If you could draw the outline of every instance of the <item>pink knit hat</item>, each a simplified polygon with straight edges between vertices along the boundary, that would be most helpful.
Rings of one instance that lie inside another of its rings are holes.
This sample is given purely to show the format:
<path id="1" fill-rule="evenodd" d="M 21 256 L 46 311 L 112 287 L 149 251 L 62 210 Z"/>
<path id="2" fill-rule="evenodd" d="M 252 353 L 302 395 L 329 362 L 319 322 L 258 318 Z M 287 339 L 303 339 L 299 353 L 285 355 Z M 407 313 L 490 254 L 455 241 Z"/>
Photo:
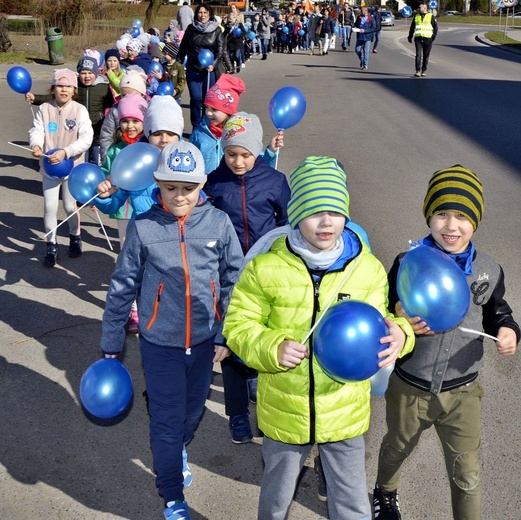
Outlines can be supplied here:
<path id="1" fill-rule="evenodd" d="M 137 94 L 129 94 L 123 97 L 118 104 L 118 119 L 120 123 L 122 119 L 129 118 L 135 119 L 143 122 L 146 110 L 147 110 L 147 103 L 142 96 L 136 93 Z"/>
<path id="2" fill-rule="evenodd" d="M 52 85 L 65 86 L 71 86 L 77 88 L 78 86 L 78 74 L 70 69 L 55 69 L 53 77 Z"/>
<path id="3" fill-rule="evenodd" d="M 245 83 L 240 78 L 226 74 L 222 74 L 217 82 L 210 88 L 206 94 L 204 102 L 205 105 L 230 115 L 235 114 L 238 110 L 239 101 L 240 95 L 246 91 Z"/>

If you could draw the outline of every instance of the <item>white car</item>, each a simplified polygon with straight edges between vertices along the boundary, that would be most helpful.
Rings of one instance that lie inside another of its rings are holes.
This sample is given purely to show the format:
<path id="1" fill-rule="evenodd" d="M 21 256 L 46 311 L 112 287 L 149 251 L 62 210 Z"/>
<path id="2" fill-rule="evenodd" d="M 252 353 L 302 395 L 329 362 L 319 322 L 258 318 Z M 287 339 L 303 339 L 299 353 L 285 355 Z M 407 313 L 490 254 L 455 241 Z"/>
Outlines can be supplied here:
<path id="1" fill-rule="evenodd" d="M 383 10 L 380 12 L 381 16 L 381 25 L 384 26 L 394 26 L 395 24 L 395 18 L 391 10 Z"/>
<path id="2" fill-rule="evenodd" d="M 446 10 L 445 15 L 450 16 L 455 16 L 463 14 L 457 11 L 447 11 Z"/>

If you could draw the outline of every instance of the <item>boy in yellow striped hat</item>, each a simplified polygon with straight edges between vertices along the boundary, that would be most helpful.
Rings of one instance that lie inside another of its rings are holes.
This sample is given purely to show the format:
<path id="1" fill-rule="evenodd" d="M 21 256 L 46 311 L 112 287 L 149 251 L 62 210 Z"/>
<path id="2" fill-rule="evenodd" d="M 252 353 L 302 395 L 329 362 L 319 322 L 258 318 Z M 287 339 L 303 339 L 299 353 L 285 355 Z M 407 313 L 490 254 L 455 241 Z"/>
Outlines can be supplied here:
<path id="1" fill-rule="evenodd" d="M 476 250 L 472 238 L 484 213 L 483 188 L 477 174 L 459 164 L 433 173 L 422 209 L 431 233 L 419 243 L 443 251 L 456 262 L 466 275 L 471 294 L 470 307 L 461 324 L 468 331 L 463 333 L 458 327 L 441 333 L 433 333 L 422 318 L 406 316 L 397 294 L 396 283 L 398 269 L 404 253 L 398 256 L 389 274 L 389 310 L 407 319 L 415 331 L 416 343 L 412 354 L 397 361 L 386 392 L 387 422 L 388 431 L 381 444 L 377 480 L 373 494 L 374 516 L 376 520 L 400 520 L 401 516 L 397 499 L 397 491 L 401 469 L 405 460 L 415 447 L 423 431 L 434 425 L 442 445 L 451 488 L 453 516 L 458 519 L 481 519 L 481 490 L 478 452 L 481 442 L 481 403 L 483 391 L 478 379 L 478 371 L 483 365 L 483 336 L 467 332 L 483 328 L 485 332 L 499 339 L 496 343 L 499 354 L 514 355 L 520 336 L 520 330 L 504 297 L 504 276 L 501 266 L 489 256 Z M 435 512 L 430 511 L 429 516 L 436 517 Z"/>
<path id="2" fill-rule="evenodd" d="M 274 240 L 269 251 L 255 256 L 245 267 L 234 289 L 224 327 L 227 344 L 248 366 L 258 370 L 257 415 L 260 429 L 264 434 L 263 444 L 264 474 L 261 486 L 258 519 L 286 518 L 292 501 L 300 472 L 314 443 L 318 444 L 328 488 L 328 507 L 330 520 L 369 519 L 371 515 L 366 485 L 364 434 L 370 426 L 370 381 L 339 383 L 328 376 L 316 361 L 312 341 L 304 340 L 321 313 L 326 312 L 330 303 L 350 298 L 365 301 L 377 308 L 384 317 L 390 332 L 381 342 L 390 344 L 379 354 L 381 367 L 390 366 L 398 356 L 411 352 L 414 342 L 412 329 L 405 318 L 395 318 L 387 309 L 387 278 L 383 266 L 371 253 L 358 234 L 346 226 L 349 216 L 349 196 L 346 184 L 346 174 L 335 159 L 328 157 L 308 157 L 290 175 L 291 197 L 288 208 L 289 233 Z"/>

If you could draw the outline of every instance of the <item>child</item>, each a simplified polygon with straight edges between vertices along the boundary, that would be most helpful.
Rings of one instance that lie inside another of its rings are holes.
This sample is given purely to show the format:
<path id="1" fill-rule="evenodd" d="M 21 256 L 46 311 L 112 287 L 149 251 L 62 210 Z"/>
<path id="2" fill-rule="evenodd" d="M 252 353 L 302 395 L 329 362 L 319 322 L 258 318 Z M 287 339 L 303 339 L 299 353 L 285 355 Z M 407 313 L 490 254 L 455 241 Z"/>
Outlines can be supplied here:
<path id="1" fill-rule="evenodd" d="M 117 49 L 108 49 L 105 54 L 105 62 L 102 71 L 102 75 L 108 79 L 114 102 L 119 101 L 120 97 L 120 82 L 125 73 L 120 66 L 120 56 Z"/>
<path id="2" fill-rule="evenodd" d="M 216 207 L 226 212 L 230 217 L 241 243 L 242 250 L 246 254 L 254 243 L 267 232 L 277 227 L 285 225 L 287 221 L 286 209 L 290 196 L 290 191 L 285 175 L 270 167 L 264 159 L 259 155 L 262 149 L 262 126 L 257 116 L 240 112 L 233 116 L 226 122 L 221 139 L 224 156 L 218 168 L 209 175 L 205 189 Z M 222 368 L 225 403 L 225 412 L 229 418 L 229 425 L 232 442 L 238 444 L 250 442 L 253 437 L 249 421 L 248 400 L 256 402 L 256 373 L 239 361 L 231 357 L 221 363 Z"/>
<path id="3" fill-rule="evenodd" d="M 423 431 L 434 425 L 442 445 L 451 488 L 453 516 L 458 519 L 481 519 L 481 488 L 479 474 L 479 449 L 481 442 L 481 403 L 483 391 L 478 379 L 478 371 L 483 365 L 483 337 L 456 329 L 434 334 L 420 316 L 408 317 L 398 299 L 396 288 L 397 273 L 403 253 L 395 261 L 389 275 L 389 309 L 408 319 L 416 335 L 416 346 L 412 355 L 398 361 L 389 382 L 386 399 L 388 429 L 380 449 L 378 471 L 373 500 L 376 520 L 401 519 L 397 498 L 397 492 L 402 464 L 417 444 Z M 459 165 L 435 172 L 430 180 L 423 207 L 423 212 L 431 233 L 419 243 L 443 251 L 454 260 L 466 275 L 472 297 L 469 310 L 461 325 L 467 328 L 482 330 L 500 339 L 496 344 L 499 354 L 514 355 L 520 336 L 520 330 L 504 297 L 505 288 L 503 270 L 492 258 L 476 249 L 472 239 L 484 212 L 482 184 L 475 173 Z"/>
<path id="4" fill-rule="evenodd" d="M 370 518 L 371 512 L 366 487 L 363 435 L 370 426 L 370 381 L 338 383 L 323 372 L 313 353 L 313 339 L 307 346 L 300 343 L 332 299 L 339 301 L 348 298 L 364 301 L 376 307 L 383 316 L 391 334 L 379 340 L 388 344 L 379 355 L 379 367 L 389 366 L 397 357 L 411 351 L 414 340 L 412 329 L 405 318 L 394 318 L 387 310 L 387 284 L 385 270 L 353 231 L 344 226 L 349 216 L 349 200 L 344 173 L 335 159 L 327 157 L 308 157 L 290 174 L 291 198 L 288 207 L 288 219 L 292 229 L 289 234 L 276 240 L 268 252 L 257 256 L 246 265 L 234 289 L 224 328 L 228 346 L 247 364 L 259 371 L 257 409 L 259 426 L 264 434 L 262 449 L 265 467 L 261 488 L 258 519 L 285 518 L 291 504 L 300 472 L 314 443 L 318 443 L 325 474 L 328 482 L 328 499 L 329 519 L 338 520 Z"/>
<path id="5" fill-rule="evenodd" d="M 205 115 L 201 124 L 195 128 L 190 137 L 190 142 L 196 145 L 202 153 L 205 161 L 207 175 L 219 166 L 223 155 L 223 150 L 221 144 L 221 138 L 224 126 L 230 117 L 238 111 L 239 99 L 240 95 L 246 91 L 245 83 L 239 78 L 226 74 L 222 74 L 218 81 L 207 92 L 204 102 L 205 106 Z M 273 137 L 263 155 L 270 166 L 274 166 L 277 159 L 276 153 L 278 149 L 284 147 L 282 131 Z"/>
<path id="6" fill-rule="evenodd" d="M 155 176 L 159 189 L 156 195 L 157 203 L 147 212 L 135 218 L 130 226 L 127 240 L 119 256 L 109 289 L 103 320 L 102 349 L 107 357 L 114 357 L 121 352 L 124 344 L 124 327 L 133 299 L 137 297 L 141 324 L 139 338 L 149 400 L 150 438 L 157 486 L 165 504 L 164 518 L 191 520 L 187 504 L 184 500 L 183 487 L 192 481 L 192 473 L 187 464 L 186 446 L 192 439 L 202 416 L 212 376 L 213 363 L 221 361 L 227 353 L 221 331 L 222 321 L 242 258 L 239 242 L 228 216 L 208 203 L 201 189 L 206 179 L 202 156 L 196 147 L 186 142 L 171 143 L 161 151 Z"/>
<path id="7" fill-rule="evenodd" d="M 174 88 L 173 97 L 180 106 L 181 103 L 181 96 L 186 84 L 186 73 L 183 65 L 175 60 L 179 49 L 178 43 L 165 43 L 162 51 L 165 60 L 164 67 L 166 77 L 172 84 Z"/>
<path id="8" fill-rule="evenodd" d="M 77 93 L 78 82 L 76 73 L 68 69 L 58 69 L 54 74 L 51 89 L 52 101 L 41 104 L 33 122 L 33 127 L 29 132 L 29 145 L 35 157 L 40 158 L 50 150 L 59 148 L 47 158 L 51 164 L 56 164 L 67 158 L 73 158 L 75 166 L 85 161 L 85 153 L 93 142 L 93 128 L 86 108 L 72 99 Z M 40 163 L 40 172 L 43 178 L 44 214 L 45 232 L 52 232 L 47 237 L 47 251 L 42 264 L 51 268 L 57 263 L 58 251 L 56 229 L 60 187 L 62 187 L 63 207 L 68 217 L 76 211 L 76 203 L 68 188 L 67 178 L 48 177 Z M 74 258 L 81 256 L 82 249 L 79 214 L 77 213 L 68 220 L 70 238 L 69 247 L 69 257 Z"/>
<path id="9" fill-rule="evenodd" d="M 184 124 L 184 118 L 180 105 L 170 96 L 156 96 L 151 100 L 145 115 L 144 122 L 144 136 L 148 139 L 149 143 L 161 150 L 169 143 L 176 142 L 182 139 Z"/>

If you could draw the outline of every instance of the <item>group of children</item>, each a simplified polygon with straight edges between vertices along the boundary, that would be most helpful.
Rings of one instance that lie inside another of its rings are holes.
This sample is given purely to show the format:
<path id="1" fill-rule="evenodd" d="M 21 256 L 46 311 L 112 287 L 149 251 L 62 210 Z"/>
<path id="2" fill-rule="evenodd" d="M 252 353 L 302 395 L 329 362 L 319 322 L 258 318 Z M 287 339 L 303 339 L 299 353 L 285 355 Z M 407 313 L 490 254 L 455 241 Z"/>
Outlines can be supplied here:
<path id="1" fill-rule="evenodd" d="M 249 442 L 253 438 L 248 416 L 248 381 L 258 375 L 257 418 L 264 436 L 262 447 L 264 466 L 258 513 L 260 520 L 286 518 L 303 465 L 313 445 L 317 443 L 326 483 L 330 519 L 371 519 L 371 510 L 366 485 L 364 436 L 370 421 L 370 381 L 339 383 L 324 373 L 313 352 L 313 337 L 303 340 L 330 303 L 352 298 L 364 301 L 379 309 L 389 330 L 378 366 L 385 368 L 397 361 L 387 392 L 387 432 L 381 444 L 377 479 L 373 493 L 374 515 L 378 520 L 401 519 L 396 493 L 402 464 L 418 443 L 420 432 L 434 425 L 444 448 L 455 518 L 479 519 L 481 494 L 479 474 L 480 418 L 482 391 L 477 374 L 483 363 L 483 338 L 456 329 L 434 334 L 420 316 L 407 316 L 396 293 L 396 276 L 402 253 L 388 275 L 370 249 L 364 232 L 350 220 L 346 172 L 336 158 L 308 156 L 287 177 L 273 167 L 283 142 L 282 132 L 273 137 L 263 155 L 263 131 L 257 115 L 238 111 L 239 97 L 246 87 L 239 78 L 223 75 L 205 96 L 206 118 L 188 142 L 182 140 L 184 124 L 181 109 L 173 96 L 147 97 L 145 77 L 134 69 L 120 76 L 117 106 L 109 109 L 116 132 L 102 163 L 108 178 L 98 186 L 95 204 L 104 213 L 133 210 L 112 277 L 103 314 L 101 348 L 106 357 L 116 357 L 123 349 L 129 315 L 134 314 L 134 331 L 138 331 L 150 414 L 150 441 L 157 487 L 165 503 L 164 518 L 171 520 L 191 519 L 183 490 L 193 482 L 186 449 L 201 421 L 215 361 L 222 364 L 226 408 L 233 443 Z M 483 187 L 475 173 L 459 165 L 436 172 L 429 182 L 422 212 L 431 231 L 421 244 L 446 252 L 466 274 L 472 301 L 463 324 L 496 336 L 499 354 L 514 355 L 521 332 L 505 299 L 504 272 L 490 256 L 476 250 L 472 238 L 484 212 Z M 30 145 L 36 158 L 56 148 L 47 159 L 54 164 L 71 157 L 76 164 L 86 160 L 98 131 L 89 101 L 77 102 L 72 98 L 83 88 L 87 100 L 100 83 L 113 95 L 118 71 L 108 63 L 114 53 L 107 53 L 105 75 L 97 73 L 89 55 L 79 60 L 78 73 L 64 68 L 53 73 L 51 100 L 41 103 L 30 133 Z M 111 183 L 111 166 L 117 153 L 137 142 L 147 142 L 161 150 L 151 186 L 136 192 L 119 189 Z M 66 214 L 72 215 L 76 206 L 64 179 L 53 178 L 42 169 L 46 231 L 55 228 L 60 185 Z M 69 220 L 70 257 L 82 255 L 78 214 Z M 57 262 L 56 231 L 50 233 L 44 264 L 50 267 Z M 98 109 L 104 112 L 105 96 L 100 96 Z"/>

